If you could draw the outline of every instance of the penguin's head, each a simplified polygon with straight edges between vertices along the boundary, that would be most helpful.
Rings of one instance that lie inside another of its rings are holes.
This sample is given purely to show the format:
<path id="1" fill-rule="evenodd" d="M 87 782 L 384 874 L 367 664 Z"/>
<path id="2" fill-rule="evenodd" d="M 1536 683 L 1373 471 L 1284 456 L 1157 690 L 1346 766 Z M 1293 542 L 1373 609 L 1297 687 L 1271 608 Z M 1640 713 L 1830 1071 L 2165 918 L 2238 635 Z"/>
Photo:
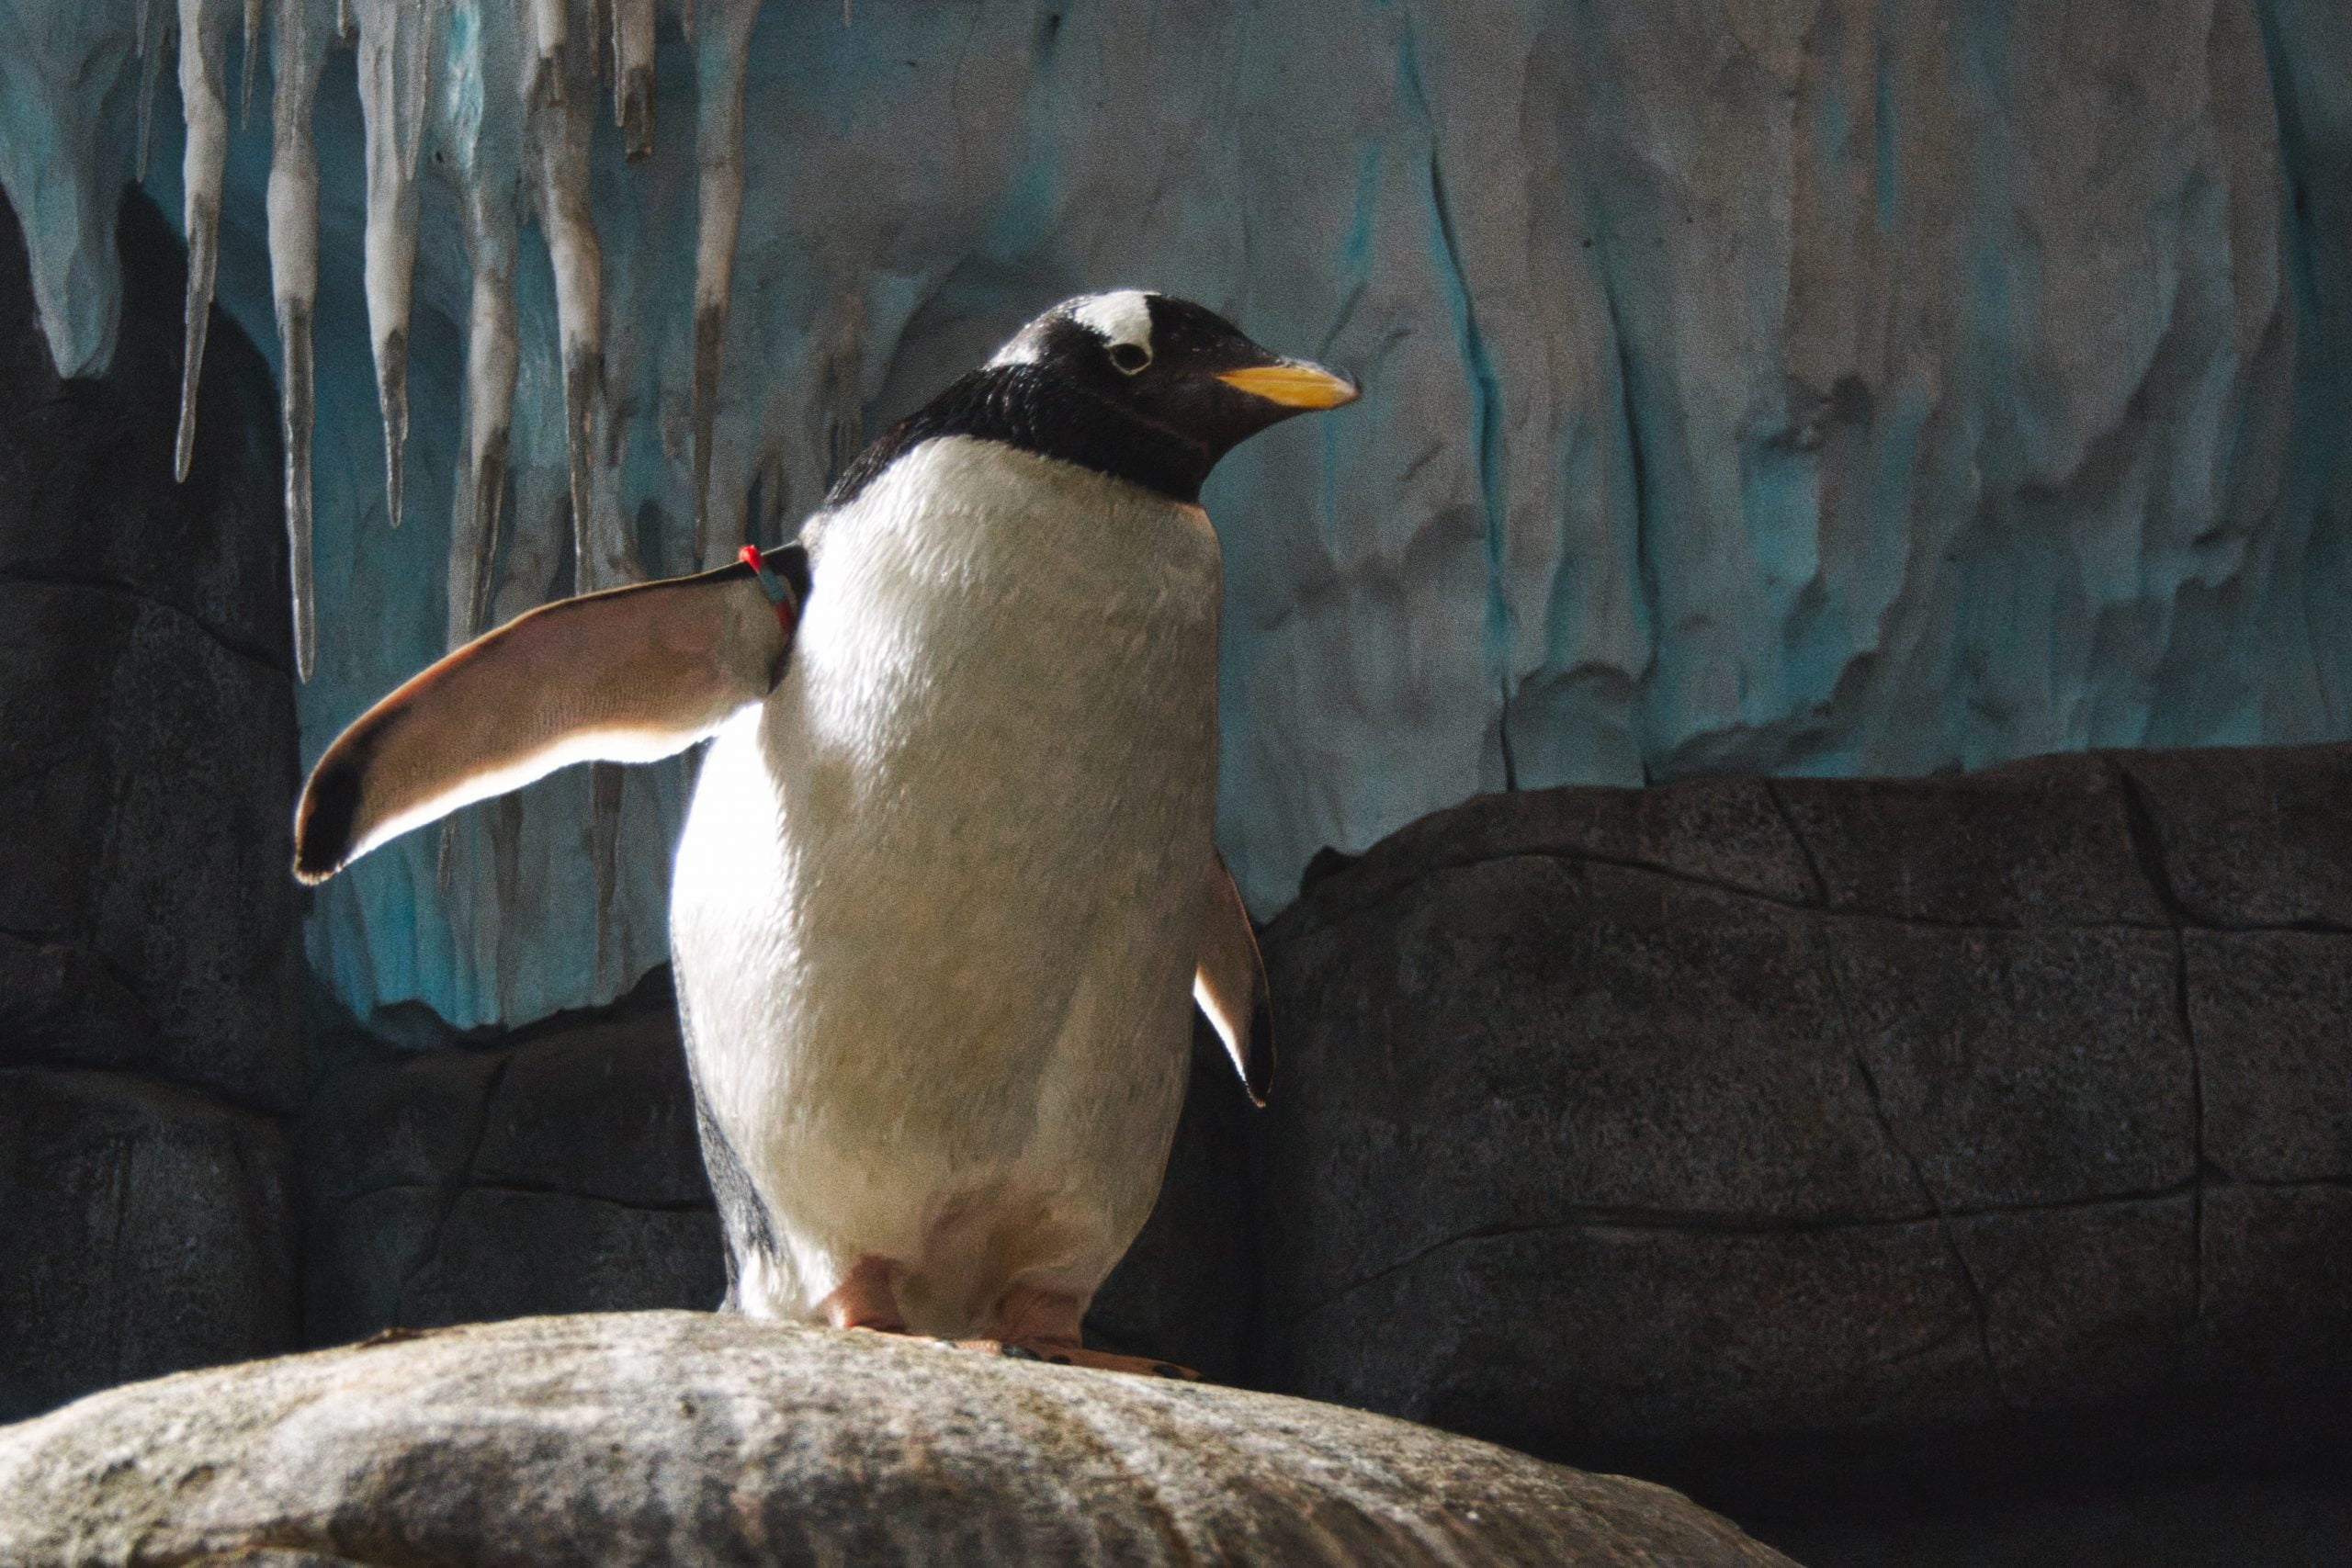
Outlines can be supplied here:
<path id="1" fill-rule="evenodd" d="M 1080 296 L 1057 305 L 1025 326 L 989 361 L 989 367 L 1023 367 L 1137 420 L 1200 444 L 1213 462 L 1248 437 L 1293 414 L 1340 406 L 1360 396 L 1354 383 L 1317 365 L 1272 354 L 1200 304 L 1147 291 L 1125 290 Z"/>
<path id="2" fill-rule="evenodd" d="M 837 483 L 827 503 L 843 505 L 897 456 L 929 438 L 962 434 L 997 442 L 1072 462 L 1191 502 L 1216 463 L 1241 441 L 1291 415 L 1348 404 L 1361 395 L 1354 382 L 1317 365 L 1272 354 L 1199 304 L 1140 289 L 1083 295 L 1059 303 L 1029 322 L 989 359 L 868 448 Z"/>

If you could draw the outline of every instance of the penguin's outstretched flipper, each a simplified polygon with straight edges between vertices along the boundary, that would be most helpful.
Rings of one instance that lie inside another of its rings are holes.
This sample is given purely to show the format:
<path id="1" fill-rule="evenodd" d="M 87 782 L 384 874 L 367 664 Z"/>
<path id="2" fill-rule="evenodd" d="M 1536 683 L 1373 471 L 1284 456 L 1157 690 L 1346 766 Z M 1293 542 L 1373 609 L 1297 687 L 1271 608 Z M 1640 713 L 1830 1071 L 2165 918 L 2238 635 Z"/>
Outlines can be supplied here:
<path id="1" fill-rule="evenodd" d="M 514 790 L 567 764 L 590 761 L 650 761 L 675 753 L 708 735 L 732 714 L 764 698 L 783 674 L 809 579 L 806 554 L 797 546 L 695 576 L 634 585 L 544 605 L 448 654 L 368 710 L 335 739 L 314 768 L 297 807 L 295 875 L 306 884 L 321 883 L 369 849 L 472 802 Z"/>
<path id="2" fill-rule="evenodd" d="M 1268 984 L 1263 962 L 1247 908 L 1221 856 L 1213 853 L 1208 874 L 1210 885 L 1204 896 L 1193 989 L 1194 999 L 1222 1040 L 1254 1104 L 1265 1105 L 1274 1065 Z"/>

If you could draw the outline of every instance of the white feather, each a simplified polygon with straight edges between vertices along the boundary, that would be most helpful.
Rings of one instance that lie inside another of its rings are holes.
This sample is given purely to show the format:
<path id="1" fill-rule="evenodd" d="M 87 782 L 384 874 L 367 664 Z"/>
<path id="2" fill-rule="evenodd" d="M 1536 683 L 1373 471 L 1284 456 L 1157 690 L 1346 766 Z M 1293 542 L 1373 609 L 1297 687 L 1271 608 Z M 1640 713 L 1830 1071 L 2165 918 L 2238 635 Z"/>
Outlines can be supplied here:
<path id="1" fill-rule="evenodd" d="M 1123 290 L 1086 296 L 1071 302 L 1069 312 L 1074 320 L 1096 332 L 1111 346 L 1129 344 L 1149 351 L 1153 346 L 1148 292 L 1135 290 Z"/>
<path id="2" fill-rule="evenodd" d="M 1064 302 L 1057 310 L 1034 321 L 1010 340 L 987 363 L 990 368 L 1037 361 L 1050 323 L 1059 317 L 1074 320 L 1104 340 L 1105 347 L 1130 344 L 1153 352 L 1152 333 L 1148 302 L 1155 296 L 1148 290 L 1119 290 L 1080 297 Z"/>
<path id="3" fill-rule="evenodd" d="M 876 1253 L 908 1266 L 900 1303 L 917 1332 L 973 1333 L 1004 1289 L 1018 1281 L 1089 1295 L 1138 1230 L 1156 1195 L 1186 1074 L 1198 902 L 1212 852 L 1218 553 L 1204 513 L 1129 484 L 996 444 L 951 437 L 908 453 L 826 525 L 816 548 L 816 585 L 787 674 L 766 704 L 725 726 L 707 756 L 679 852 L 673 901 L 673 945 L 699 1088 L 776 1224 L 780 1267 L 738 1279 L 741 1304 L 757 1315 L 808 1316 L 860 1256 Z"/>

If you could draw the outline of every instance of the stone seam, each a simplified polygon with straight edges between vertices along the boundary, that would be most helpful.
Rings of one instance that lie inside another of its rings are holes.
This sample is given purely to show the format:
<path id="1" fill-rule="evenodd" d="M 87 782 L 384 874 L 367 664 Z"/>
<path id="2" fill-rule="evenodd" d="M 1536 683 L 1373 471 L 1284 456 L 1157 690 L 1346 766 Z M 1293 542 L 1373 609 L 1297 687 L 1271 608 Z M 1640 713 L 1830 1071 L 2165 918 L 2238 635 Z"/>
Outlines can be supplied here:
<path id="1" fill-rule="evenodd" d="M 2194 1026 L 2187 958 L 2186 935 L 2191 925 L 2165 859 L 2154 814 L 2138 778 L 2130 768 L 2111 759 L 2108 764 L 2122 793 L 2131 843 L 2140 866 L 2173 928 L 2175 969 L 2174 1003 L 2188 1055 L 2192 1149 L 2191 1315 L 2178 1350 L 2185 1362 L 2196 1332 L 2205 1317 L 2205 1288 L 2202 1230 L 2206 1168 L 2201 1062 Z"/>
<path id="2" fill-rule="evenodd" d="M 392 1299 L 395 1317 L 405 1317 L 408 1300 L 416 1284 L 440 1259 L 445 1246 L 447 1225 L 462 1195 L 474 1183 L 476 1167 L 490 1127 L 490 1121 L 498 1093 L 514 1058 L 511 1051 L 501 1055 L 486 1082 L 480 1113 L 465 1159 L 459 1164 L 456 1179 L 442 1190 L 446 1193 L 435 1220 L 432 1245 L 403 1275 Z"/>

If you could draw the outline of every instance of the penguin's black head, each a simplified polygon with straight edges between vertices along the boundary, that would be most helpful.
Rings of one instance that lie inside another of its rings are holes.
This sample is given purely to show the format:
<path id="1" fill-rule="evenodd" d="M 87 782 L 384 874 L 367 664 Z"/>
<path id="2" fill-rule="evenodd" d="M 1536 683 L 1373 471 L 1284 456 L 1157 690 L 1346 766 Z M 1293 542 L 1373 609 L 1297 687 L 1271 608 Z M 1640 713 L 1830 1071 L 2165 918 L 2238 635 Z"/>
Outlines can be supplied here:
<path id="1" fill-rule="evenodd" d="M 828 504 L 844 504 L 898 456 L 927 439 L 959 434 L 999 442 L 1078 464 L 1191 502 L 1216 463 L 1240 441 L 1293 414 L 1343 405 L 1360 395 L 1354 383 L 1317 365 L 1272 355 L 1198 304 L 1141 290 L 1085 295 L 1062 302 L 1028 323 L 990 360 L 867 448 L 835 485 Z"/>

